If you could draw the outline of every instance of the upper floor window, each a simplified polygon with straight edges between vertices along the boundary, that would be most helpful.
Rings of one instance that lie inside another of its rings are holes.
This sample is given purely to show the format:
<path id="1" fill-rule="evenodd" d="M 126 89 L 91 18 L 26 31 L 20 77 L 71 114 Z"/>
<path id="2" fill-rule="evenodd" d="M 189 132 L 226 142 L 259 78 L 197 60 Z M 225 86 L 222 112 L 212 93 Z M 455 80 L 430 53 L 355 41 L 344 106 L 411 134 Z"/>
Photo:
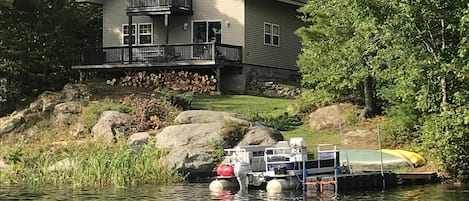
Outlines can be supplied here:
<path id="1" fill-rule="evenodd" d="M 279 25 L 274 24 L 265 22 L 264 25 L 264 44 L 267 45 L 279 47 L 280 45 L 280 29 Z"/>
<path id="2" fill-rule="evenodd" d="M 139 24 L 133 24 L 132 27 L 132 39 L 133 43 L 131 44 L 147 45 L 152 44 L 153 38 L 153 30 L 152 23 L 141 23 Z M 123 36 L 123 42 L 122 40 L 123 45 L 128 45 L 129 43 L 129 28 L 128 24 L 124 24 L 122 27 L 123 31 L 122 30 Z M 136 29 L 138 26 L 138 32 Z"/>

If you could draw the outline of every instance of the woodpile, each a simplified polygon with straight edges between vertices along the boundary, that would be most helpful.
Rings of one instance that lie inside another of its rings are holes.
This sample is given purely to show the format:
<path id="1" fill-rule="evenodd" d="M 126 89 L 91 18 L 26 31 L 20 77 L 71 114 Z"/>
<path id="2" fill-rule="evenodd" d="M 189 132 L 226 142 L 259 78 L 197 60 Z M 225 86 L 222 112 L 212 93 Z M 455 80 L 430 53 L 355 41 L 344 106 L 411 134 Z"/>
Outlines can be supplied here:
<path id="1" fill-rule="evenodd" d="M 166 72 L 157 74 L 151 73 L 147 73 L 146 71 L 142 71 L 132 75 L 128 75 L 120 78 L 118 84 L 116 79 L 106 81 L 107 84 L 112 85 L 129 86 L 133 87 L 150 88 L 154 88 L 154 92 L 161 92 L 165 89 L 168 89 L 178 91 L 191 91 L 197 93 L 204 94 L 208 94 L 215 95 L 217 82 L 216 78 L 212 75 L 199 75 L 201 74 L 185 71 L 176 71 Z"/>
<path id="2" fill-rule="evenodd" d="M 293 88 L 283 87 L 273 81 L 269 80 L 254 80 L 250 82 L 249 81 L 247 88 L 249 94 L 270 97 L 294 98 L 301 94 L 301 90 L 298 88 Z"/>

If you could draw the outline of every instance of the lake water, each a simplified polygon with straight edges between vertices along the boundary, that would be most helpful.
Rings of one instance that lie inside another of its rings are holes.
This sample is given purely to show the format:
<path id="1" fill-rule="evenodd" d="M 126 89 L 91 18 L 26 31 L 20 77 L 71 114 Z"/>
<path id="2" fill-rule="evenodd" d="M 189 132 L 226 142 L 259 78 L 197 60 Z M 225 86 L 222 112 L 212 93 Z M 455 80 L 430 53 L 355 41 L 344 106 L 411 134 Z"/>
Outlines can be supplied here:
<path id="1" fill-rule="evenodd" d="M 118 188 L 96 189 L 89 188 L 85 189 L 74 188 L 66 186 L 55 186 L 33 187 L 25 185 L 12 185 L 0 184 L 0 200 L 87 200 L 173 200 L 188 201 L 199 200 L 203 201 L 210 200 L 360 200 L 381 201 L 388 200 L 392 201 L 397 200 L 465 200 L 469 200 L 469 185 L 451 185 L 439 184 L 415 186 L 402 186 L 385 191 L 374 191 L 352 192 L 335 195 L 333 192 L 319 194 L 315 193 L 303 193 L 300 191 L 291 191 L 280 194 L 271 195 L 263 191 L 255 190 L 251 190 L 247 193 L 228 192 L 220 193 L 211 193 L 208 189 L 208 184 L 203 183 L 201 184 L 186 184 L 171 186 L 145 186 Z"/>

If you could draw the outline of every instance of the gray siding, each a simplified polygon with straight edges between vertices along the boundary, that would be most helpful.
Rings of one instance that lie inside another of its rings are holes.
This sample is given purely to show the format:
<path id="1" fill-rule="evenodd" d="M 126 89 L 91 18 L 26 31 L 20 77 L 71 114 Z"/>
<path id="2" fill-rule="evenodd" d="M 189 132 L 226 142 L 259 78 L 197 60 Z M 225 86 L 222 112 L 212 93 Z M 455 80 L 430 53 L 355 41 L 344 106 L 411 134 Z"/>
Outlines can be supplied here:
<path id="1" fill-rule="evenodd" d="M 294 31 L 302 25 L 301 21 L 296 17 L 298 14 L 296 10 L 298 6 L 293 5 L 271 0 L 265 0 L 261 1 L 257 0 L 246 0 L 246 21 L 245 32 L 246 42 L 244 52 L 245 55 L 244 62 L 249 64 L 256 65 L 297 70 L 298 68 L 296 64 L 297 57 L 300 52 L 301 48 L 300 38 L 294 35 Z M 264 22 L 276 24 L 280 26 L 280 47 L 275 47 L 264 45 Z"/>
<path id="2" fill-rule="evenodd" d="M 174 15 L 169 17 L 169 43 L 191 43 L 192 21 L 207 20 L 213 20 L 222 21 L 222 43 L 242 46 L 245 44 L 244 31 L 245 14 L 244 5 L 244 0 L 193 0 L 193 7 L 194 15 L 190 16 L 181 16 Z M 122 46 L 122 24 L 128 24 L 128 18 L 125 11 L 126 5 L 126 0 L 105 0 L 103 7 L 103 47 Z M 133 23 L 139 23 L 154 22 L 154 44 L 163 44 L 166 38 L 164 23 L 164 16 L 157 16 L 152 19 L 147 16 L 138 16 L 133 18 Z M 189 25 L 186 31 L 183 29 L 185 22 Z"/>

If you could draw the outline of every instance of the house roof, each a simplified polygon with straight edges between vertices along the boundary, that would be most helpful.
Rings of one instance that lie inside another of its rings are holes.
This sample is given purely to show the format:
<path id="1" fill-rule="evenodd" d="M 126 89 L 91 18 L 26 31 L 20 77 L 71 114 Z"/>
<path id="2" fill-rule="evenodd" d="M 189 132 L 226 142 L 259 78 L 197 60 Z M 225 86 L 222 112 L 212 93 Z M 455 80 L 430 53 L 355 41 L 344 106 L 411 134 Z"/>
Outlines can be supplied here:
<path id="1" fill-rule="evenodd" d="M 295 5 L 302 6 L 308 2 L 308 0 L 278 0 L 278 1 L 286 3 Z M 74 0 L 77 2 L 85 2 L 92 3 L 103 4 L 103 0 Z"/>
<path id="2" fill-rule="evenodd" d="M 278 1 L 286 3 L 295 5 L 302 6 L 308 2 L 308 0 L 278 0 Z"/>

